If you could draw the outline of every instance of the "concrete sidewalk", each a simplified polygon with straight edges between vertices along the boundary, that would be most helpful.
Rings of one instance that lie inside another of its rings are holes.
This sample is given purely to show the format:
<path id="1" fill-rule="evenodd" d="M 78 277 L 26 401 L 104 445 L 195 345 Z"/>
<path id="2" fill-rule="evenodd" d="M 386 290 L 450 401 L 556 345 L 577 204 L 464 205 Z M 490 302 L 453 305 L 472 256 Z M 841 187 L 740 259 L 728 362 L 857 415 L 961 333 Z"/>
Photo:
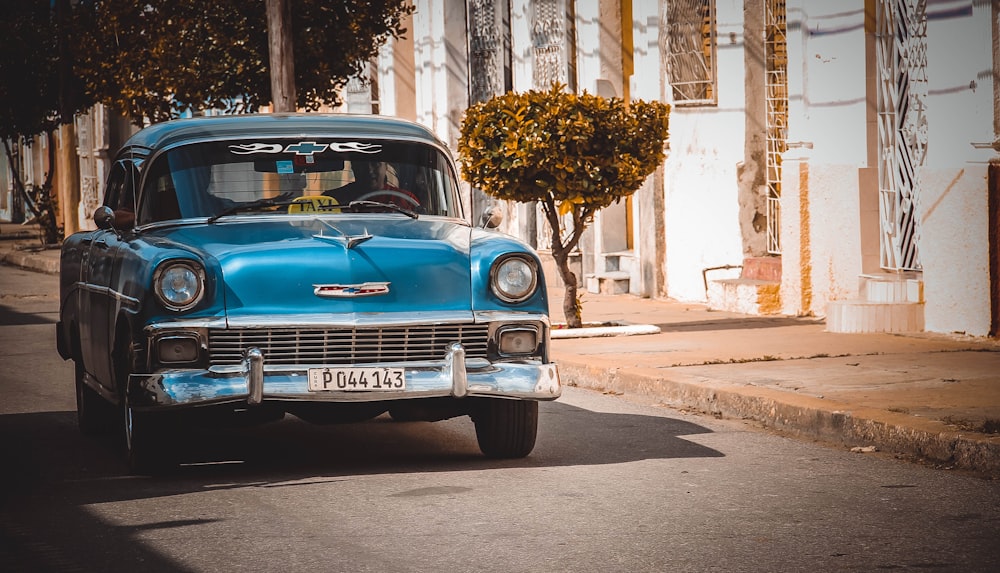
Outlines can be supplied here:
<path id="1" fill-rule="evenodd" d="M 58 274 L 60 250 L 51 246 L 47 247 L 42 245 L 40 231 L 37 225 L 23 225 L 14 223 L 0 222 L 0 264 L 15 266 L 50 274 Z"/>
<path id="2" fill-rule="evenodd" d="M 971 470 L 1000 480 L 1000 340 L 940 335 L 839 334 L 827 332 L 822 319 L 751 316 L 711 310 L 701 304 L 587 293 L 583 295 L 583 321 L 658 326 L 658 334 L 553 339 L 553 355 L 566 384 L 619 393 L 638 394 L 670 406 L 728 418 L 753 420 L 771 428 L 852 448 L 868 448 L 945 467 Z M 41 247 L 36 228 L 2 222 L 0 226 L 0 262 L 50 274 L 58 273 L 59 249 Z M 562 289 L 549 288 L 552 323 L 562 322 Z"/>
<path id="3" fill-rule="evenodd" d="M 586 293 L 583 297 L 584 323 L 619 322 L 659 326 L 657 335 L 553 339 L 553 356 L 566 383 L 616 393 L 642 394 L 676 408 L 690 409 L 720 417 L 753 420 L 775 429 L 852 448 L 871 449 L 1000 478 L 1000 340 L 927 334 L 842 334 L 826 332 L 823 320 L 811 318 L 751 316 L 711 310 L 704 305 L 634 297 Z M 551 321 L 562 322 L 562 290 L 550 288 Z"/>

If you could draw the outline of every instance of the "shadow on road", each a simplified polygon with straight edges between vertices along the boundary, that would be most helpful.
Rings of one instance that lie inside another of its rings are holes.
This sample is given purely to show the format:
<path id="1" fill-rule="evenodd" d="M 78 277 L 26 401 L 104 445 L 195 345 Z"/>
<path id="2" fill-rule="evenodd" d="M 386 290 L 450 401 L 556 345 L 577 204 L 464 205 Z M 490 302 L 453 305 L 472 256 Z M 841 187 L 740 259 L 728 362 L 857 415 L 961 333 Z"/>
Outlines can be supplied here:
<path id="1" fill-rule="evenodd" d="M 684 421 L 655 416 L 599 413 L 556 402 L 543 404 L 539 442 L 532 456 L 521 460 L 489 460 L 479 454 L 472 422 L 466 417 L 437 423 L 395 422 L 384 416 L 366 423 L 325 426 L 311 425 L 291 417 L 279 422 L 254 428 L 219 430 L 188 430 L 177 436 L 182 465 L 167 474 L 154 477 L 127 476 L 113 437 L 85 438 L 78 433 L 72 411 L 0 415 L 0 457 L 8 469 L 0 474 L 0 562 L 11 565 L 10 570 L 53 571 L 132 571 L 140 564 L 144 573 L 185 570 L 182 564 L 144 544 L 138 537 L 145 531 L 201 524 L 197 515 L 186 518 L 149 516 L 142 527 L 123 527 L 103 521 L 87 508 L 96 504 L 247 488 L 293 487 L 380 473 L 410 473 L 611 464 L 651 459 L 723 456 L 718 451 L 684 440 L 682 436 L 710 432 L 706 428 Z"/>
<path id="2" fill-rule="evenodd" d="M 5 326 L 17 326 L 47 324 L 55 324 L 57 321 L 57 312 L 49 312 L 25 313 L 11 308 L 4 305 L 0 305 L 0 325 Z"/>

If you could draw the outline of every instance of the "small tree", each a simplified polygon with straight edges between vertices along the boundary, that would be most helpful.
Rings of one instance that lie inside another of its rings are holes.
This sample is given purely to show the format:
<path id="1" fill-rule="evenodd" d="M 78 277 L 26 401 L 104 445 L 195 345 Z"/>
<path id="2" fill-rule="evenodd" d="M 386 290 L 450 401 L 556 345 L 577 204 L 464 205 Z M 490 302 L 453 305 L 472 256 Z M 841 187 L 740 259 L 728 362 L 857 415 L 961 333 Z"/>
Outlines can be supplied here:
<path id="1" fill-rule="evenodd" d="M 580 95 L 566 92 L 563 85 L 553 84 L 550 90 L 507 93 L 470 107 L 463 118 L 458 146 L 463 176 L 473 185 L 500 199 L 524 202 L 540 201 L 552 233 L 551 251 L 565 288 L 563 308 L 568 327 L 582 327 L 581 310 L 577 295 L 576 276 L 569 268 L 569 256 L 597 211 L 635 192 L 662 161 L 668 132 L 669 106 L 658 102 L 633 101 L 629 104 L 618 98 L 609 99 L 585 93 Z M 562 228 L 568 214 L 570 221 Z"/>

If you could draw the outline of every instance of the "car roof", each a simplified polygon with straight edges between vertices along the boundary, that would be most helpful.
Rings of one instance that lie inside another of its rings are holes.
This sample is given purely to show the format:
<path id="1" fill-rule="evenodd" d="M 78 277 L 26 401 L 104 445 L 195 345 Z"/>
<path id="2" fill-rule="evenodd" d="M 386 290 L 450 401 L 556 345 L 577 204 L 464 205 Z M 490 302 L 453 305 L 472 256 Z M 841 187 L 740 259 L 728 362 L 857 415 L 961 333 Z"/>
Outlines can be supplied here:
<path id="1" fill-rule="evenodd" d="M 276 113 L 272 114 L 249 114 L 203 117 L 173 120 L 151 125 L 133 134 L 123 145 L 123 149 L 134 148 L 145 148 L 153 151 L 185 141 L 196 140 L 308 136 L 379 138 L 421 140 L 440 147 L 445 145 L 426 127 L 400 118 L 373 115 L 318 113 Z"/>

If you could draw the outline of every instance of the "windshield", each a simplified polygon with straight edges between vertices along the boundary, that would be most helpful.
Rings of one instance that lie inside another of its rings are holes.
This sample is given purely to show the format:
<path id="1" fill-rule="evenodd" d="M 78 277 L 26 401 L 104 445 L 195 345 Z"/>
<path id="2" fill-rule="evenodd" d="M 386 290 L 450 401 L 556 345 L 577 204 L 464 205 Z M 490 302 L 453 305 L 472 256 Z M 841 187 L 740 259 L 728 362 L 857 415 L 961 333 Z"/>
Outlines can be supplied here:
<path id="1" fill-rule="evenodd" d="M 226 212 L 256 213 L 269 212 L 304 214 L 320 212 L 340 212 L 339 208 L 355 200 L 390 204 L 386 211 L 394 211 L 393 206 L 420 214 L 461 217 L 457 184 L 449 160 L 434 147 L 418 143 L 374 140 L 309 140 L 255 140 L 196 143 L 172 149 L 155 157 L 146 176 L 137 219 L 139 224 L 186 218 L 214 217 Z"/>

